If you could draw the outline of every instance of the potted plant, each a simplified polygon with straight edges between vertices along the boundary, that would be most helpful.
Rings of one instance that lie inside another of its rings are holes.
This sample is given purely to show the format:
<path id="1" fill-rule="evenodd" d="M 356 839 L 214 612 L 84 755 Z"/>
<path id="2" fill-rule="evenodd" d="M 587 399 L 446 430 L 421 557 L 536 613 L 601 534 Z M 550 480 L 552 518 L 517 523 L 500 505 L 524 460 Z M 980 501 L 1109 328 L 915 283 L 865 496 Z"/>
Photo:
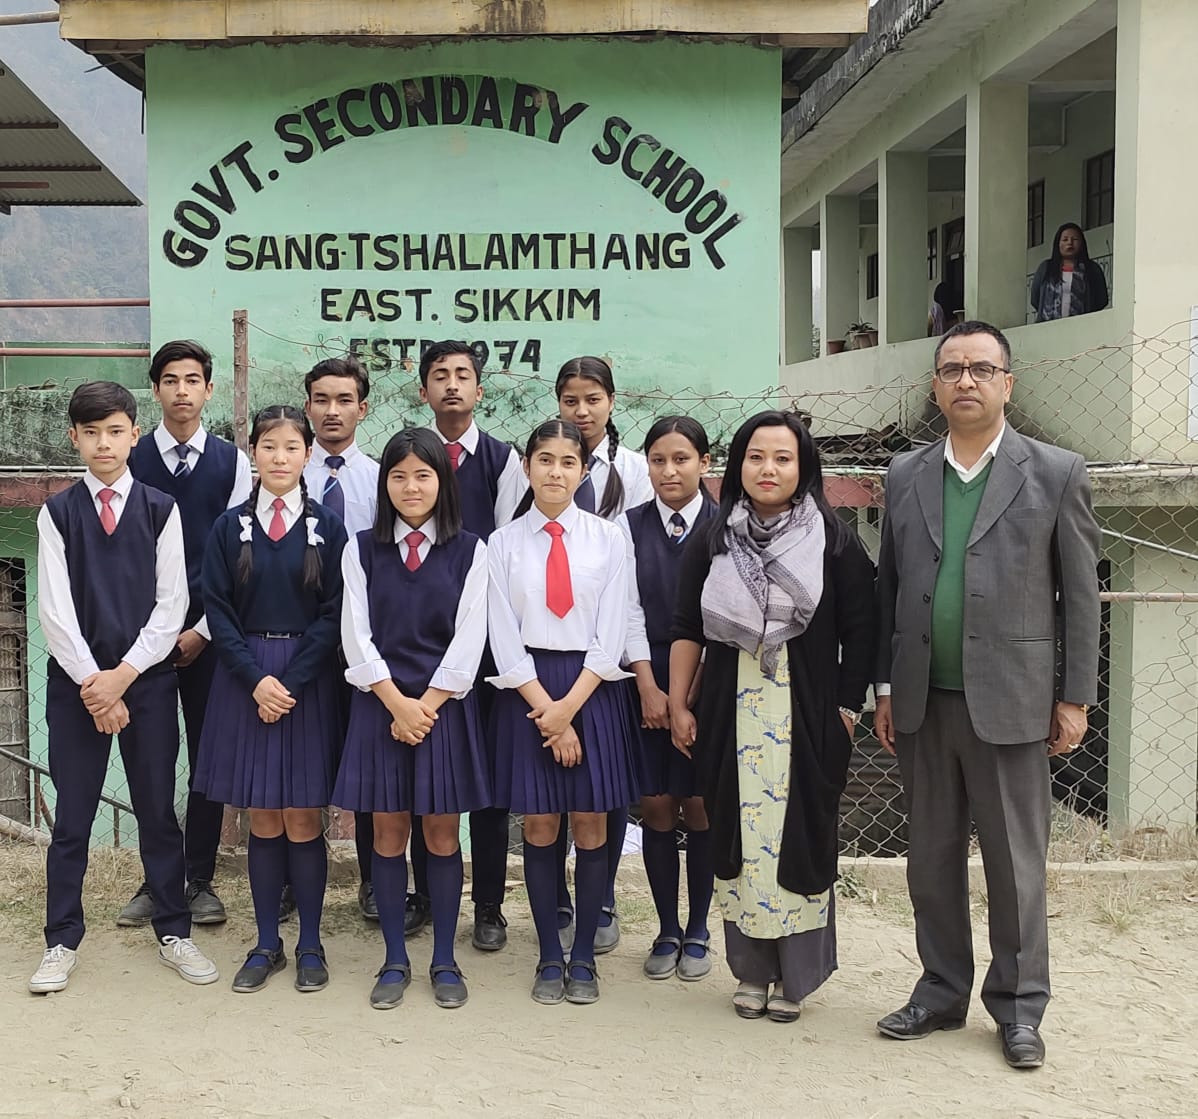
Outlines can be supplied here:
<path id="1" fill-rule="evenodd" d="M 851 348 L 856 349 L 878 346 L 878 331 L 869 321 L 860 321 L 849 324 L 847 340 Z"/>
<path id="2" fill-rule="evenodd" d="M 832 338 L 827 339 L 827 351 L 828 355 L 837 354 L 844 352 L 846 348 L 846 339 Z"/>

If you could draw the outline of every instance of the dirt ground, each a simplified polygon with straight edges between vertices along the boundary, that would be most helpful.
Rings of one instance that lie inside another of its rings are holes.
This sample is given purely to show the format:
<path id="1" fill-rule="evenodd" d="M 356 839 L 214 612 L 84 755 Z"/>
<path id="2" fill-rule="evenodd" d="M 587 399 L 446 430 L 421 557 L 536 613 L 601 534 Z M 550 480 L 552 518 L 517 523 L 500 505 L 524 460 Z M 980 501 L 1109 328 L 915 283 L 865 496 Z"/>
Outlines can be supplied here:
<path id="1" fill-rule="evenodd" d="M 115 929 L 111 919 L 138 879 L 129 856 L 97 850 L 88 882 L 89 932 L 67 992 L 30 996 L 25 985 L 41 953 L 42 854 L 24 846 L 0 846 L 0 1115 L 65 1118 L 137 1113 L 148 1116 L 596 1115 L 778 1115 L 861 1117 L 956 1116 L 1193 1116 L 1198 1106 L 1198 872 L 1193 864 L 1143 869 L 1124 863 L 1094 871 L 1054 870 L 1050 902 L 1055 996 L 1044 1025 L 1049 1064 L 1040 1072 L 1016 1073 L 1004 1066 L 993 1027 L 977 1001 L 966 1030 L 906 1044 L 879 1039 L 872 1023 L 903 1002 L 916 975 L 911 915 L 898 875 L 889 869 L 856 868 L 842 882 L 839 915 L 841 969 L 808 1004 L 796 1025 L 737 1019 L 729 1003 L 733 983 L 721 958 L 703 983 L 651 982 L 641 977 L 640 962 L 656 929 L 641 869 L 633 864 L 621 889 L 624 941 L 600 963 L 603 997 L 592 1007 L 538 1007 L 526 995 L 536 954 L 527 907 L 518 883 L 509 891 L 510 947 L 487 957 L 469 947 L 468 905 L 463 907 L 459 954 L 472 993 L 468 1006 L 451 1014 L 433 1006 L 425 973 L 432 935 L 423 932 L 410 947 L 416 977 L 401 1009 L 371 1011 L 366 998 L 381 955 L 381 938 L 356 915 L 356 887 L 346 878 L 330 890 L 325 937 L 333 983 L 321 994 L 299 995 L 284 972 L 260 995 L 234 997 L 227 985 L 253 937 L 246 883 L 230 872 L 219 885 L 233 916 L 227 925 L 195 936 L 223 971 L 219 984 L 194 988 L 157 963 L 150 931 Z M 974 905 L 978 959 L 985 960 L 984 897 Z"/>

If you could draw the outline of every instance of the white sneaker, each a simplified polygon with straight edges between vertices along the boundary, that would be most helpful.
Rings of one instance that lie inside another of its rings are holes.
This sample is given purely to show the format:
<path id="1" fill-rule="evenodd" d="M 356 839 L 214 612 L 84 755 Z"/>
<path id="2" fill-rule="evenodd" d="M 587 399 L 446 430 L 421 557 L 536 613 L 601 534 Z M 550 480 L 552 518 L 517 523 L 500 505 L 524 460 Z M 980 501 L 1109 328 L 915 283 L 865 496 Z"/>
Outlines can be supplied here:
<path id="1" fill-rule="evenodd" d="M 46 949 L 40 965 L 29 981 L 29 990 L 34 993 L 47 993 L 61 991 L 67 987 L 70 975 L 77 963 L 77 952 L 60 944 L 56 944 Z"/>
<path id="2" fill-rule="evenodd" d="M 180 938 L 173 936 L 165 936 L 159 950 L 159 958 L 163 964 L 174 969 L 186 980 L 194 984 L 203 985 L 215 982 L 220 978 L 216 965 L 203 954 L 190 938 Z"/>

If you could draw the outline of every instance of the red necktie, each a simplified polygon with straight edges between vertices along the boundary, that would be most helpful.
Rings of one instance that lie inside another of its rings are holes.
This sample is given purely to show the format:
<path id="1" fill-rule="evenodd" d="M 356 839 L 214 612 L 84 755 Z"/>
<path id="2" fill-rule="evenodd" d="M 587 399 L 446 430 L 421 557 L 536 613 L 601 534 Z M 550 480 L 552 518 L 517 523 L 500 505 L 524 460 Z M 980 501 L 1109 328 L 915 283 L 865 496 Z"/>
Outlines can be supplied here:
<path id="1" fill-rule="evenodd" d="M 101 503 L 100 522 L 106 533 L 110 535 L 115 531 L 116 525 L 115 514 L 111 506 L 111 502 L 116 493 L 115 489 L 104 488 L 97 492 Z"/>
<path id="2" fill-rule="evenodd" d="M 546 604 L 550 611 L 560 618 L 564 618 L 574 605 L 568 557 L 562 538 L 564 527 L 555 521 L 549 521 L 544 525 L 544 529 L 552 538 L 546 565 Z"/>
<path id="3" fill-rule="evenodd" d="M 427 538 L 421 531 L 412 531 L 404 536 L 404 541 L 407 545 L 409 550 L 405 559 L 405 565 L 409 571 L 416 571 L 421 565 L 421 560 L 418 551 L 418 546 Z"/>
<path id="4" fill-rule="evenodd" d="M 447 442 L 445 446 L 450 458 L 452 467 L 455 472 L 459 468 L 462 449 L 462 444 L 459 442 Z"/>
<path id="5" fill-rule="evenodd" d="M 274 511 L 268 531 L 269 538 L 273 541 L 280 541 L 286 534 L 286 525 L 282 513 L 285 503 L 284 498 L 276 497 L 271 503 L 271 507 Z"/>

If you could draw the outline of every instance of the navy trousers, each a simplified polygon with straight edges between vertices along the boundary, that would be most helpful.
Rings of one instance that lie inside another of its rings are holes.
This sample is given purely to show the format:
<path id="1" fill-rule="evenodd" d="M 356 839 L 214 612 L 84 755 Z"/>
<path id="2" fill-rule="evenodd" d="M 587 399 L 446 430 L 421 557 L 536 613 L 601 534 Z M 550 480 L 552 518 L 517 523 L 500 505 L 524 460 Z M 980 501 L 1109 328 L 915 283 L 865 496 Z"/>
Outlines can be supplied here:
<path id="1" fill-rule="evenodd" d="M 211 881 L 215 875 L 216 860 L 222 827 L 224 806 L 195 791 L 189 791 L 184 826 L 184 846 L 187 881 Z M 206 707 L 216 664 L 216 652 L 209 644 L 189 666 L 177 670 L 178 689 L 185 727 L 189 769 L 189 787 L 195 767 Z"/>
<path id="2" fill-rule="evenodd" d="M 175 814 L 175 771 L 178 752 L 178 692 L 174 671 L 153 671 L 135 681 L 125 695 L 131 721 L 118 738 L 131 803 L 138 824 L 140 852 L 154 903 L 153 927 L 158 936 L 190 936 L 190 912 L 185 902 L 183 837 Z M 81 887 L 88 863 L 90 837 L 104 785 L 112 739 L 97 730 L 80 697 L 78 685 L 57 671 L 48 678 L 46 705 L 50 771 L 57 793 L 55 821 L 47 857 L 47 947 L 60 943 L 75 950 L 85 934 Z"/>

